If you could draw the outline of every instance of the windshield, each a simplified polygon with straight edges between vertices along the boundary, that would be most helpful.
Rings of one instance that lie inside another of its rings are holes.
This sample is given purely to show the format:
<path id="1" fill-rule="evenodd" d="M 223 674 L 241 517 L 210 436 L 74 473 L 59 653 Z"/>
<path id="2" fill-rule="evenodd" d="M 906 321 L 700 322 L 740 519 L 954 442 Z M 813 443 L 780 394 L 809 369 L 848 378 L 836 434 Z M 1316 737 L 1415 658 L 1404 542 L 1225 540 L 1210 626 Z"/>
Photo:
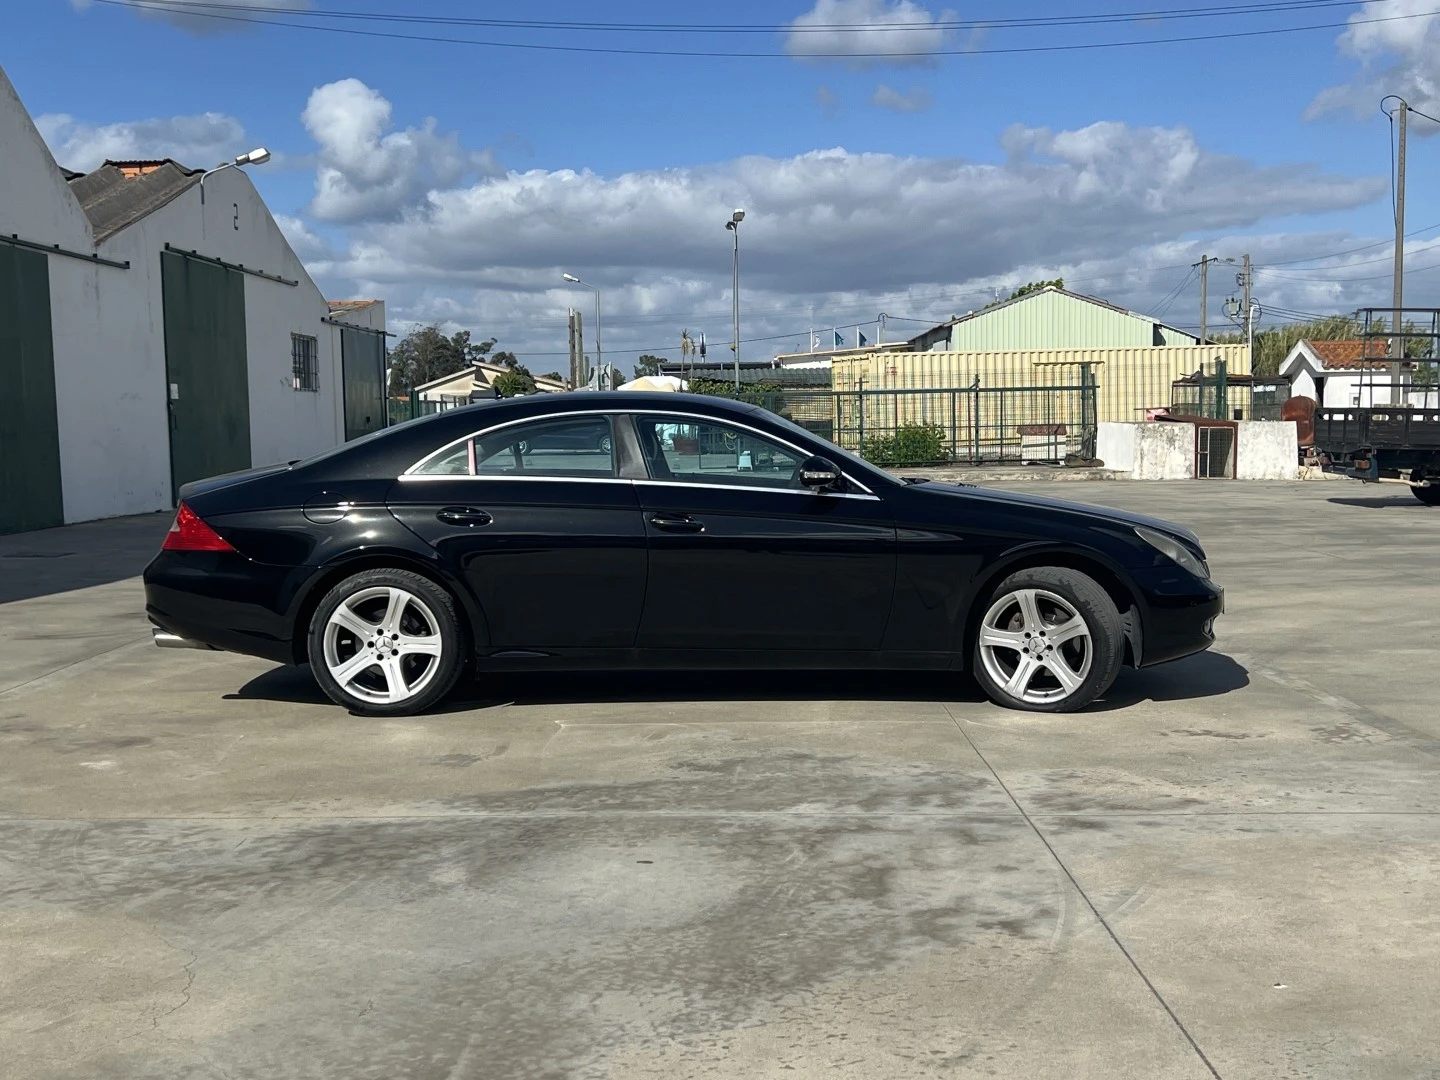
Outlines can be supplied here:
<path id="1" fill-rule="evenodd" d="M 866 483 L 874 482 L 896 484 L 896 478 L 853 453 L 842 448 L 822 436 L 808 430 L 786 418 L 758 407 L 756 409 L 769 419 L 790 431 L 825 444 L 826 454 L 837 459 L 836 463 L 857 476 Z"/>

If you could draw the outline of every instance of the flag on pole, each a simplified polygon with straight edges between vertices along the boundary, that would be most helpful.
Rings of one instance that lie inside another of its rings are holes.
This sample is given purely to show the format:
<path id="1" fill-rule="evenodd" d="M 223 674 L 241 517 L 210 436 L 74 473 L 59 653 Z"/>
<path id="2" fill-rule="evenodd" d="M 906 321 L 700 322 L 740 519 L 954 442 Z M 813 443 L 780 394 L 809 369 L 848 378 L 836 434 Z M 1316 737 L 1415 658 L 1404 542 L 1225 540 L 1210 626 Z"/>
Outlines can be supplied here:
<path id="1" fill-rule="evenodd" d="M 701 334 L 699 348 L 699 355 L 702 360 L 706 357 L 706 340 L 703 331 Z"/>
<path id="2" fill-rule="evenodd" d="M 811 352 L 820 350 L 820 338 L 818 333 L 813 333 L 811 341 Z"/>
<path id="3" fill-rule="evenodd" d="M 844 341 L 843 337 L 839 331 L 836 329 L 832 331 L 834 339 L 834 348 L 839 349 L 844 347 Z"/>
<path id="4" fill-rule="evenodd" d="M 858 347 L 864 348 L 868 342 L 862 330 L 857 329 Z"/>

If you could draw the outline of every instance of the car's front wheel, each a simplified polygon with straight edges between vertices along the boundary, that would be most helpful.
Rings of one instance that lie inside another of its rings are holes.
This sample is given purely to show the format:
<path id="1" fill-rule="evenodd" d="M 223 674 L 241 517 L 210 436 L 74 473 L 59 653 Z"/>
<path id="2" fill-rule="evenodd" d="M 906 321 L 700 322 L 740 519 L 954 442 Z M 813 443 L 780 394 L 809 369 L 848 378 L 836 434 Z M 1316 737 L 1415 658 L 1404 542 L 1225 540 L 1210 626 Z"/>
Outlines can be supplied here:
<path id="1" fill-rule="evenodd" d="M 375 569 L 357 573 L 340 582 L 324 597 L 315 612 L 309 630 L 309 656 L 312 669 L 322 689 L 332 700 L 359 715 L 402 716 L 421 712 L 438 702 L 454 685 L 463 667 L 463 636 L 453 600 L 445 590 L 419 574 L 395 569 Z"/>
<path id="2" fill-rule="evenodd" d="M 1123 629 L 1117 607 L 1105 591 L 1091 578 L 1073 569 L 1046 567 L 1020 571 L 1003 580 L 992 594 L 975 636 L 974 672 L 984 691 L 995 703 L 1014 709 L 1041 712 L 1069 712 L 1084 708 L 1112 686 L 1123 660 Z"/>

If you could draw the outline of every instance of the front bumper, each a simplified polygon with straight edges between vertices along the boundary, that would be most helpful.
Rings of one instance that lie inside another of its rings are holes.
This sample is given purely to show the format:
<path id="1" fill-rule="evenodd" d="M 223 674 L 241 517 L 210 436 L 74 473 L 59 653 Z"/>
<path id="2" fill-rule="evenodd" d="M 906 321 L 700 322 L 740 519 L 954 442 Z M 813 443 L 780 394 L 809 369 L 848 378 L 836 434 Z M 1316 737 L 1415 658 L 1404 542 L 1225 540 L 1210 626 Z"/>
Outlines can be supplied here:
<path id="1" fill-rule="evenodd" d="M 1137 575 L 1136 581 L 1144 600 L 1142 615 L 1143 640 L 1139 667 L 1149 667 L 1209 649 L 1215 642 L 1214 621 L 1225 611 L 1225 591 L 1216 583 L 1169 571 L 1159 570 Z"/>

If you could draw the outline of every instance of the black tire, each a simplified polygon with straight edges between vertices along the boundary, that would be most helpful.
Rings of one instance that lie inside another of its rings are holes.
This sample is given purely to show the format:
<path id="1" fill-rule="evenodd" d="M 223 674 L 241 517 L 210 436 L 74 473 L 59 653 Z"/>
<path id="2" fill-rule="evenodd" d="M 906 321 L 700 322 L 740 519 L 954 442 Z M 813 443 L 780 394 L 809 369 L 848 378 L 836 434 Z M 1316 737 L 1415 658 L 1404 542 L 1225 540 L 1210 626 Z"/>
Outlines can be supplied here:
<path id="1" fill-rule="evenodd" d="M 450 593 L 429 579 L 410 571 L 386 568 L 363 571 L 344 579 L 327 593 L 315 611 L 308 632 L 308 653 L 313 674 L 328 697 L 354 714 L 372 716 L 405 716 L 425 712 L 451 691 L 464 668 L 467 639 Z M 375 700 L 379 690 L 366 697 L 370 688 L 394 686 L 379 656 L 391 645 L 400 645 L 400 637 L 388 645 L 379 637 L 380 623 L 370 614 L 382 600 L 381 590 L 398 590 L 412 599 L 400 605 L 398 635 L 407 635 L 421 646 L 438 637 L 440 655 L 391 654 L 402 678 L 419 685 L 413 694 L 396 701 Z M 349 612 L 372 626 L 381 644 L 376 663 L 361 667 L 344 686 L 332 671 L 330 660 L 349 661 L 357 659 L 361 651 L 374 648 L 357 634 L 337 625 L 334 641 L 326 641 L 333 616 L 348 601 L 355 605 Z"/>
<path id="2" fill-rule="evenodd" d="M 1418 500 L 1428 506 L 1435 506 L 1440 505 L 1440 485 L 1425 487 L 1414 487 L 1410 489 Z"/>
<path id="3" fill-rule="evenodd" d="M 987 598 L 976 625 L 972 655 L 973 671 L 978 682 L 992 702 L 1008 708 L 1030 712 L 1064 713 L 1083 709 L 1112 686 L 1124 658 L 1124 631 L 1119 612 L 1109 595 L 1091 578 L 1078 571 L 1054 566 L 1021 570 L 1004 579 Z M 1043 628 L 1053 631 L 1077 616 L 1083 623 L 1088 642 L 1074 636 L 1057 646 L 1046 644 L 1038 630 L 1035 639 L 1025 641 L 1025 648 L 1038 650 L 1029 670 L 1036 673 L 1019 687 L 1029 698 L 1008 691 L 1002 678 L 1015 679 L 1029 652 L 992 644 L 987 662 L 985 645 L 987 618 L 1006 622 L 1004 626 L 995 625 L 996 635 L 1016 635 L 1017 642 L 1027 639 L 1029 623 L 1018 600 L 1009 603 L 1018 593 L 1039 591 L 1034 600 Z M 1065 666 L 1066 678 L 1075 684 L 1069 690 L 1055 674 L 1057 662 Z"/>

